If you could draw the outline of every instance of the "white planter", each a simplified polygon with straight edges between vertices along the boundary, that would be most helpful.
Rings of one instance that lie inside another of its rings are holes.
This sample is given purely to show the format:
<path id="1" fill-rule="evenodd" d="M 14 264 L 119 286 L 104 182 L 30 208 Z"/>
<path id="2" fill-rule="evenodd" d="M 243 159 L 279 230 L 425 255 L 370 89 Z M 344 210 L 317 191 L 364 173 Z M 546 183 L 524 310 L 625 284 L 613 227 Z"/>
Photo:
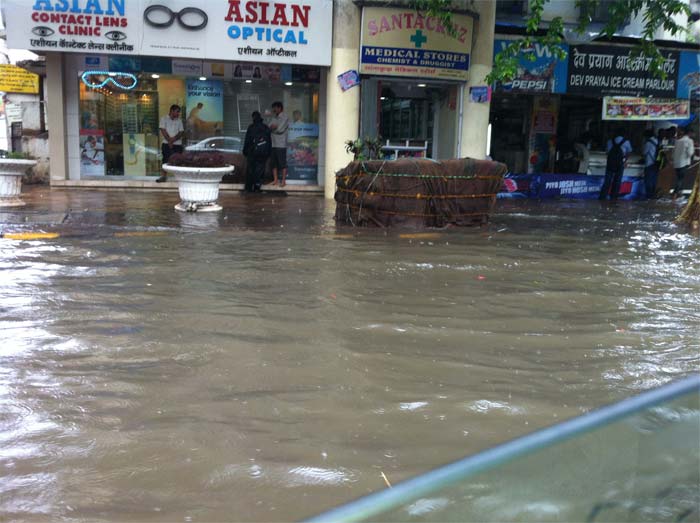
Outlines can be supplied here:
<path id="1" fill-rule="evenodd" d="M 22 177 L 28 169 L 34 166 L 37 162 L 34 160 L 0 158 L 0 207 L 15 207 L 24 206 L 25 202 L 20 199 L 22 181 Z"/>
<path id="2" fill-rule="evenodd" d="M 206 168 L 175 166 L 163 164 L 163 170 L 173 175 L 178 183 L 179 194 L 182 201 L 175 206 L 175 210 L 187 212 L 221 211 L 222 207 L 217 203 L 219 192 L 219 186 L 222 176 L 233 171 L 234 166 Z"/>

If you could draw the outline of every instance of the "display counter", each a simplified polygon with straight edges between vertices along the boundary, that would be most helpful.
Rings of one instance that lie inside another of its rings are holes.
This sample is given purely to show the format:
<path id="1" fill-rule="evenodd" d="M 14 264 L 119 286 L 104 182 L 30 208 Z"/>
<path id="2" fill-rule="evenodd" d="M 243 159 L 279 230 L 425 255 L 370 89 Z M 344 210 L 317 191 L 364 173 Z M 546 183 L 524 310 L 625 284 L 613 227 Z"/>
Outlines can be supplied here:
<path id="1" fill-rule="evenodd" d="M 588 167 L 585 174 L 593 175 L 604 176 L 606 171 L 607 155 L 604 151 L 590 151 L 589 156 Z M 624 171 L 623 176 L 636 177 L 643 177 L 644 173 L 644 167 L 641 156 L 633 153 L 629 157 Z"/>

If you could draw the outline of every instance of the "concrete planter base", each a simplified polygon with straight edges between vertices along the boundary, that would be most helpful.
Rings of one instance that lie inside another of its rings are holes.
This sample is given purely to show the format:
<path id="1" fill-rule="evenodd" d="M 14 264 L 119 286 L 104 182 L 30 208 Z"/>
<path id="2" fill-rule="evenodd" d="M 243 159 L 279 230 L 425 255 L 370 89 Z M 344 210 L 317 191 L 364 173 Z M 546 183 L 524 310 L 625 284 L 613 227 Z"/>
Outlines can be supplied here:
<path id="1" fill-rule="evenodd" d="M 163 170 L 174 176 L 178 184 L 179 195 L 182 201 L 175 206 L 176 210 L 183 212 L 210 212 L 223 210 L 217 202 L 220 182 L 223 175 L 230 173 L 234 170 L 234 166 L 206 168 L 175 166 L 163 164 Z"/>
<path id="2" fill-rule="evenodd" d="M 36 160 L 29 160 L 0 158 L 0 207 L 17 207 L 24 206 L 25 202 L 20 199 L 22 181 L 22 177 L 28 169 L 36 165 Z"/>

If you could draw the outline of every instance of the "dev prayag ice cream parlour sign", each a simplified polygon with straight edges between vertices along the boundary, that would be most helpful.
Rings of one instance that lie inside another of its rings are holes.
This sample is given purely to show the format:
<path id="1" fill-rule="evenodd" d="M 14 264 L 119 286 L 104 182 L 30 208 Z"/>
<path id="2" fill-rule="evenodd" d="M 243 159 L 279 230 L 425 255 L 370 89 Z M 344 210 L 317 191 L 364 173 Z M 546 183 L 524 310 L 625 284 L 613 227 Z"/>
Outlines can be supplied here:
<path id="1" fill-rule="evenodd" d="M 473 28 L 473 20 L 469 15 L 453 14 L 452 21 L 454 31 L 451 33 L 437 18 L 424 16 L 409 8 L 404 9 L 363 7 L 361 41 L 360 72 L 366 74 L 443 79 L 466 81 L 468 77 Z"/>

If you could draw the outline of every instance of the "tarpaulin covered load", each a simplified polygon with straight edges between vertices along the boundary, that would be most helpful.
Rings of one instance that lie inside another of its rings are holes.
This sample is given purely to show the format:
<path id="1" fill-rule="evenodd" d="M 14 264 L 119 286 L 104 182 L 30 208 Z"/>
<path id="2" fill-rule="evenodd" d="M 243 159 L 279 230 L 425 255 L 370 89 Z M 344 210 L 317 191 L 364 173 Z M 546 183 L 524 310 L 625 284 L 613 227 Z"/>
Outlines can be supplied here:
<path id="1" fill-rule="evenodd" d="M 359 226 L 381 226 L 443 227 L 449 225 L 479 225 L 487 222 L 507 168 L 504 164 L 485 160 L 476 160 L 468 158 L 439 161 L 424 159 L 405 158 L 392 161 L 353 161 L 336 174 L 336 221 Z"/>

